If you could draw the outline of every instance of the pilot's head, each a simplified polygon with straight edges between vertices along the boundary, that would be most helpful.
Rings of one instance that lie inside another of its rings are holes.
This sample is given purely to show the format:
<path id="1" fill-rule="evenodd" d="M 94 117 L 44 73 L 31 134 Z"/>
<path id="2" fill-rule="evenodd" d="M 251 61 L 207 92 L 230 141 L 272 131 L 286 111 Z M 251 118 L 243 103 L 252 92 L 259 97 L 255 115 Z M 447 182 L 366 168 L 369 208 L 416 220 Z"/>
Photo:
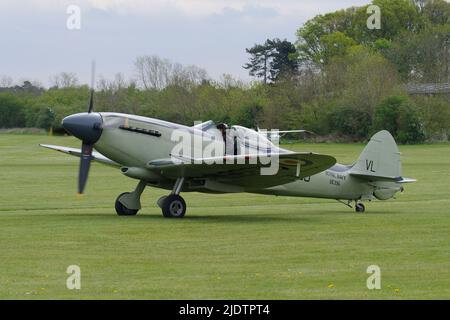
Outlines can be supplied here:
<path id="1" fill-rule="evenodd" d="M 224 123 L 219 124 L 217 125 L 217 129 L 218 129 L 223 133 L 225 133 L 228 128 L 228 125 Z"/>

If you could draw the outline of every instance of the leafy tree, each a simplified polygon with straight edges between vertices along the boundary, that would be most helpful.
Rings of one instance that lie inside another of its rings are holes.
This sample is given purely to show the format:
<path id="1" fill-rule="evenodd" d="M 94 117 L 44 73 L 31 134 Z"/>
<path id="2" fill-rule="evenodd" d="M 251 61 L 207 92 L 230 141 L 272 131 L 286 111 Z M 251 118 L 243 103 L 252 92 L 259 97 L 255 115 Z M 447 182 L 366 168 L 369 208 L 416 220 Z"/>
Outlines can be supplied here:
<path id="1" fill-rule="evenodd" d="M 4 128 L 25 127 L 25 121 L 24 110 L 25 106 L 23 101 L 17 97 L 12 94 L 7 92 L 8 93 L 0 93 L 0 128 Z"/>
<path id="2" fill-rule="evenodd" d="M 246 52 L 251 55 L 249 62 L 244 65 L 244 68 L 249 70 L 249 75 L 259 78 L 263 78 L 263 83 L 266 84 L 269 78 L 269 69 L 270 59 L 272 55 L 272 48 L 266 43 L 262 45 L 257 44 L 250 48 L 246 48 Z"/>
<path id="3" fill-rule="evenodd" d="M 382 25 L 377 38 L 382 38 L 390 40 L 392 39 L 404 31 L 417 32 L 422 28 L 423 24 L 419 11 L 412 1 L 408 0 L 373 0 L 373 4 L 380 7 L 382 16 Z"/>
<path id="4" fill-rule="evenodd" d="M 319 65 L 323 65 L 325 62 L 324 57 L 330 58 L 333 55 L 325 53 L 327 49 L 323 41 L 324 40 L 330 42 L 331 39 L 324 38 L 324 36 L 339 32 L 349 37 L 346 32 L 354 25 L 354 9 L 346 9 L 323 15 L 319 15 L 307 21 L 297 32 L 297 45 L 299 60 L 305 64 L 312 63 Z"/>
<path id="5" fill-rule="evenodd" d="M 450 47 L 450 24 L 445 25 L 434 25 L 430 26 L 418 33 L 404 33 L 392 42 L 392 45 L 383 53 L 386 57 L 395 63 L 403 79 L 407 81 L 441 83 L 450 81 L 450 57 L 449 53 Z"/>
<path id="6" fill-rule="evenodd" d="M 54 131 L 59 132 L 64 132 L 61 125 L 62 119 L 66 116 L 75 113 L 84 112 L 87 110 L 87 106 L 89 95 L 89 88 L 86 86 L 61 88 L 51 88 L 47 90 L 41 95 L 39 97 L 29 98 L 28 101 L 31 111 L 34 115 L 30 117 L 27 111 L 27 122 L 29 126 L 35 126 L 36 117 L 34 118 L 41 108 L 51 108 L 54 112 Z M 96 104 L 96 109 L 98 112 L 102 110 L 98 104 Z M 98 99 L 96 96 L 96 103 Z"/>
<path id="7" fill-rule="evenodd" d="M 12 78 L 6 77 L 2 79 L 4 87 L 0 87 L 0 92 L 9 92 L 14 94 L 23 98 L 30 97 L 30 98 L 38 96 L 44 93 L 45 89 L 38 83 L 25 80 L 22 85 L 18 85 L 12 86 Z"/>
<path id="8" fill-rule="evenodd" d="M 297 53 L 295 46 L 290 42 L 286 40 L 281 40 L 277 38 L 272 40 L 267 40 L 267 44 L 271 50 L 270 73 L 270 79 L 275 82 L 278 78 L 284 74 L 293 74 L 298 70 Z"/>
<path id="9" fill-rule="evenodd" d="M 417 96 L 413 97 L 416 106 L 417 106 L 419 117 L 423 123 L 426 136 L 427 139 L 444 141 L 448 141 L 450 130 L 450 101 L 447 96 Z"/>
<path id="10" fill-rule="evenodd" d="M 376 48 L 382 45 L 382 47 L 404 31 L 413 32 L 417 32 L 423 28 L 424 22 L 416 6 L 409 0 L 373 0 L 372 4 L 379 6 L 382 14 L 382 26 L 380 30 L 368 30 L 367 25 L 368 14 L 366 6 L 341 10 L 323 15 L 319 15 L 308 21 L 297 31 L 297 47 L 299 57 L 303 64 L 313 63 L 320 67 L 328 63 L 333 56 L 342 54 L 345 50 L 344 49 L 354 44 L 358 44 Z M 379 41 L 384 38 L 384 42 Z"/>
<path id="11" fill-rule="evenodd" d="M 346 54 L 348 49 L 357 43 L 351 38 L 347 36 L 341 32 L 337 31 L 330 34 L 323 35 L 320 40 L 322 43 L 324 49 L 320 59 L 322 63 L 327 63 L 334 57 L 342 57 Z"/>
<path id="12" fill-rule="evenodd" d="M 444 0 L 428 0 L 424 2 L 422 9 L 422 13 L 427 22 L 433 24 L 438 24 L 442 25 L 450 23 L 450 3 Z"/>
<path id="13" fill-rule="evenodd" d="M 338 107 L 329 115 L 330 127 L 334 129 L 337 133 L 344 135 L 350 136 L 356 138 L 364 138 L 368 136 L 371 127 L 372 121 L 371 115 L 366 111 L 353 107 Z"/>
<path id="14" fill-rule="evenodd" d="M 338 99 L 340 105 L 343 105 L 357 108 L 372 115 L 375 107 L 385 97 L 401 90 L 397 72 L 392 64 L 380 54 L 363 46 L 353 46 L 344 57 L 334 59 L 325 69 L 327 80 L 325 91 Z"/>
<path id="15" fill-rule="evenodd" d="M 263 112 L 263 106 L 256 102 L 253 104 L 248 104 L 241 106 L 236 114 L 232 120 L 233 123 L 247 127 L 256 129 L 259 125 L 260 120 L 259 120 Z"/>
<path id="16" fill-rule="evenodd" d="M 384 129 L 389 131 L 396 139 L 399 143 L 417 143 L 424 140 L 425 136 L 422 126 L 416 111 L 410 101 L 406 98 L 399 96 L 391 96 L 384 99 L 376 109 L 373 127 L 374 130 L 379 130 Z"/>
<path id="17" fill-rule="evenodd" d="M 34 127 L 41 128 L 48 130 L 48 129 L 53 127 L 55 118 L 55 114 L 53 110 L 51 108 L 47 107 L 41 107 L 37 115 L 36 121 Z"/>
<path id="18" fill-rule="evenodd" d="M 249 74 L 258 78 L 262 78 L 265 85 L 270 81 L 276 81 L 280 75 L 287 73 L 292 73 L 296 72 L 298 68 L 297 59 L 297 54 L 295 46 L 290 42 L 286 40 L 281 40 L 276 38 L 274 39 L 267 39 L 264 44 L 257 44 L 251 48 L 247 48 L 246 52 L 250 54 L 249 62 L 244 65 L 244 68 L 249 70 Z"/>

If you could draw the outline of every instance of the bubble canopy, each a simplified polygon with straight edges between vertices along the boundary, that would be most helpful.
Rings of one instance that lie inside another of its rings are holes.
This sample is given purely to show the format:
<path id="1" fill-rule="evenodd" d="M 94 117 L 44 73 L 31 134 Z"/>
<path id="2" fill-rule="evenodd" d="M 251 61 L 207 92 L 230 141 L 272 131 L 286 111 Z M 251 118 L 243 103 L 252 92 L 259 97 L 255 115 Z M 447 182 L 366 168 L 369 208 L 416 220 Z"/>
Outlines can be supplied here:
<path id="1" fill-rule="evenodd" d="M 263 151 L 267 149 L 273 151 L 278 150 L 278 147 L 273 144 L 265 135 L 252 129 L 241 126 L 236 125 L 231 127 L 233 133 L 237 138 L 241 146 L 245 146 L 247 148 L 257 149 Z"/>

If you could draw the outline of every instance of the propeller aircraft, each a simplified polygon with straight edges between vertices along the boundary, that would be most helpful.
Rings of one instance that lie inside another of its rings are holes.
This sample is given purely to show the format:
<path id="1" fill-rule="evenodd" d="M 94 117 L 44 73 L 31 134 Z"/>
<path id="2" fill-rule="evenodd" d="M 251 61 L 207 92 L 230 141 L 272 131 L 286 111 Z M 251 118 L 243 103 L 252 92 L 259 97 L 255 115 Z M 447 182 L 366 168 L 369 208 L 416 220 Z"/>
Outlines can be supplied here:
<path id="1" fill-rule="evenodd" d="M 354 202 L 357 213 L 366 211 L 362 201 L 392 199 L 398 191 L 403 191 L 403 184 L 416 181 L 402 178 L 401 155 L 390 132 L 382 131 L 374 135 L 356 162 L 351 165 L 337 164 L 335 157 L 307 152 L 294 152 L 277 146 L 262 133 L 240 126 L 229 126 L 208 121 L 190 127 L 157 119 L 128 114 L 105 112 L 94 112 L 94 90 L 92 84 L 87 112 L 71 115 L 63 119 L 62 124 L 66 131 L 82 141 L 80 149 L 42 144 L 41 146 L 75 156 L 80 158 L 78 185 L 78 194 L 84 192 L 92 160 L 120 169 L 121 174 L 139 181 L 134 191 L 120 194 L 114 203 L 117 215 L 136 215 L 141 208 L 141 195 L 146 186 L 150 186 L 170 190 L 169 194 L 160 198 L 157 202 L 166 218 L 183 218 L 186 212 L 186 201 L 180 196 L 180 192 L 199 192 L 213 194 L 243 192 L 278 196 L 309 197 L 337 200 L 351 207 Z"/>

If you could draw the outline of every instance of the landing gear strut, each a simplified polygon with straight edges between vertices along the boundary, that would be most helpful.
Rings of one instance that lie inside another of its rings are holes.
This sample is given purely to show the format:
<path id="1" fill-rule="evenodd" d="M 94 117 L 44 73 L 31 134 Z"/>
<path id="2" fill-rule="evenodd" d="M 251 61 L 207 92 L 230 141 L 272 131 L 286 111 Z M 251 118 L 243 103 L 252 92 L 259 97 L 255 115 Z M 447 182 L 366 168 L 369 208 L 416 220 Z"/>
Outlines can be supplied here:
<path id="1" fill-rule="evenodd" d="M 158 201 L 158 205 L 161 207 L 163 216 L 167 218 L 183 218 L 185 214 L 186 210 L 186 203 L 182 197 L 178 194 L 180 193 L 184 183 L 184 178 L 178 178 L 170 195 L 161 197 Z"/>
<path id="2" fill-rule="evenodd" d="M 141 208 L 140 197 L 146 186 L 146 181 L 141 180 L 133 192 L 129 192 L 123 193 L 119 195 L 115 202 L 115 207 L 116 211 L 119 216 L 131 216 L 136 215 Z"/>

